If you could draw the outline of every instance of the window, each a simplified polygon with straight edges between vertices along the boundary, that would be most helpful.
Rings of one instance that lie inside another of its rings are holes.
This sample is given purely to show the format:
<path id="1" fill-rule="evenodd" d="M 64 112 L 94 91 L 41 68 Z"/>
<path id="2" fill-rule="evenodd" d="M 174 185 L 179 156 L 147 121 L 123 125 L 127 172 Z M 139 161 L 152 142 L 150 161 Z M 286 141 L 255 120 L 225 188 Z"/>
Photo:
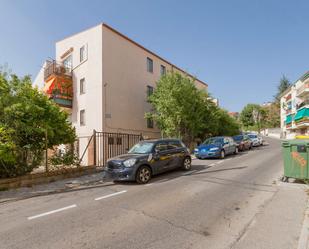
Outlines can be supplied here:
<path id="1" fill-rule="evenodd" d="M 72 55 L 69 56 L 63 60 L 63 64 L 65 68 L 71 69 L 72 67 Z"/>
<path id="2" fill-rule="evenodd" d="M 117 145 L 122 145 L 122 137 L 117 137 Z"/>
<path id="3" fill-rule="evenodd" d="M 84 94 L 85 92 L 85 78 L 81 78 L 83 79 L 80 79 L 80 94 Z"/>
<path id="4" fill-rule="evenodd" d="M 147 118 L 147 128 L 153 128 L 154 126 L 153 119 L 151 118 Z"/>
<path id="5" fill-rule="evenodd" d="M 165 66 L 161 65 L 160 70 L 161 76 L 165 75 L 166 74 L 166 70 Z"/>
<path id="6" fill-rule="evenodd" d="M 147 97 L 150 97 L 153 93 L 153 87 L 148 85 L 147 88 Z"/>
<path id="7" fill-rule="evenodd" d="M 114 137 L 108 137 L 108 143 L 109 145 L 114 144 Z"/>
<path id="8" fill-rule="evenodd" d="M 147 71 L 151 73 L 153 73 L 153 60 L 147 57 Z"/>
<path id="9" fill-rule="evenodd" d="M 159 143 L 158 143 L 155 148 L 155 150 L 159 152 L 166 151 L 167 149 L 167 143 L 163 142 Z"/>
<path id="10" fill-rule="evenodd" d="M 178 141 L 172 141 L 168 142 L 168 149 L 175 149 L 182 148 L 182 146 L 180 142 Z"/>
<path id="11" fill-rule="evenodd" d="M 85 124 L 85 110 L 80 110 L 80 126 L 84 126 Z"/>
<path id="12" fill-rule="evenodd" d="M 84 61 L 85 59 L 85 46 L 82 46 L 80 49 L 80 62 Z"/>

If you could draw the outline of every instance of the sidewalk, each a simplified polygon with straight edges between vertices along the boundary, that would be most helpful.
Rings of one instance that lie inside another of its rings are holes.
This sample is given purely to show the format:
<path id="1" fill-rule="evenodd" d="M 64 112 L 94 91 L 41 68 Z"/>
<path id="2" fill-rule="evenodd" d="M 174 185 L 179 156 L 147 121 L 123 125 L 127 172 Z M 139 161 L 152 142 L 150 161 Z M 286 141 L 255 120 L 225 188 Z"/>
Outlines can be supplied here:
<path id="1" fill-rule="evenodd" d="M 37 196 L 46 195 L 59 192 L 64 192 L 78 190 L 76 189 L 88 188 L 91 186 L 102 186 L 112 184 L 109 180 L 105 178 L 103 170 L 102 172 L 86 175 L 79 177 L 66 179 L 44 184 L 35 185 L 31 187 L 26 187 L 4 191 L 0 191 L 0 203 L 17 200 L 29 198 Z"/>
<path id="2" fill-rule="evenodd" d="M 305 216 L 308 199 L 308 186 L 300 184 L 283 183 L 279 183 L 278 192 L 273 197 L 261 210 L 250 224 L 248 228 L 239 241 L 234 245 L 233 249 L 295 249 L 308 249 L 308 224 Z"/>

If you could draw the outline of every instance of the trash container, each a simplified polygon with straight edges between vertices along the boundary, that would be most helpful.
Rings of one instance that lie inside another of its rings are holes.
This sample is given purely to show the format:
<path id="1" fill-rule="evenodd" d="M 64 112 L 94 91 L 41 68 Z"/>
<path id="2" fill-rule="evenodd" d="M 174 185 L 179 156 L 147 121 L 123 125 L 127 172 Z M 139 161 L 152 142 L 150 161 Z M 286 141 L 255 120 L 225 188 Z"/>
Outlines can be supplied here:
<path id="1" fill-rule="evenodd" d="M 288 140 L 283 142 L 282 145 L 283 149 L 284 165 L 284 175 L 285 177 L 289 177 L 297 179 L 309 179 L 308 170 L 308 162 L 309 156 L 308 158 L 309 150 L 309 140 L 304 140 L 297 139 L 293 140 Z"/>

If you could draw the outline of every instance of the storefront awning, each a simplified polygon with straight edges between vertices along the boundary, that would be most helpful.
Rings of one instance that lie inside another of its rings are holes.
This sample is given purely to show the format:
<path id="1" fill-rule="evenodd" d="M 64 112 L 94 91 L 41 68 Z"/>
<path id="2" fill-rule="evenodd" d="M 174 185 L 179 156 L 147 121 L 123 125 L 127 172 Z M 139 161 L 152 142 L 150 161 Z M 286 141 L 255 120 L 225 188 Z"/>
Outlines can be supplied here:
<path id="1" fill-rule="evenodd" d="M 292 123 L 292 115 L 291 114 L 286 116 L 286 120 L 285 123 L 288 124 Z"/>
<path id="2" fill-rule="evenodd" d="M 54 77 L 53 79 L 51 79 L 47 82 L 45 84 L 43 90 L 46 94 L 51 94 L 54 87 L 55 79 Z"/>
<path id="3" fill-rule="evenodd" d="M 296 121 L 300 120 L 306 117 L 309 117 L 309 108 L 304 108 L 300 110 L 299 110 L 295 116 L 294 119 Z"/>

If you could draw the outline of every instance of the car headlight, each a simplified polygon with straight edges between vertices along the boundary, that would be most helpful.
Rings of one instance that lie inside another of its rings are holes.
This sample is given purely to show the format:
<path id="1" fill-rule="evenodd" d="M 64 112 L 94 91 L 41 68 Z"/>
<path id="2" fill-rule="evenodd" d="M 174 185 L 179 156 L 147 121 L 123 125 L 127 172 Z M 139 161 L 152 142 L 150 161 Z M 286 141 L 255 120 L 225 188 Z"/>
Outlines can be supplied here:
<path id="1" fill-rule="evenodd" d="M 209 152 L 210 151 L 216 151 L 220 149 L 217 147 L 213 147 L 215 148 L 210 148 Z"/>
<path id="2" fill-rule="evenodd" d="M 196 153 L 199 151 L 196 147 L 194 150 L 195 154 Z"/>
<path id="3" fill-rule="evenodd" d="M 131 167 L 136 163 L 137 159 L 136 158 L 132 158 L 132 159 L 125 160 L 123 163 L 125 167 Z"/>

